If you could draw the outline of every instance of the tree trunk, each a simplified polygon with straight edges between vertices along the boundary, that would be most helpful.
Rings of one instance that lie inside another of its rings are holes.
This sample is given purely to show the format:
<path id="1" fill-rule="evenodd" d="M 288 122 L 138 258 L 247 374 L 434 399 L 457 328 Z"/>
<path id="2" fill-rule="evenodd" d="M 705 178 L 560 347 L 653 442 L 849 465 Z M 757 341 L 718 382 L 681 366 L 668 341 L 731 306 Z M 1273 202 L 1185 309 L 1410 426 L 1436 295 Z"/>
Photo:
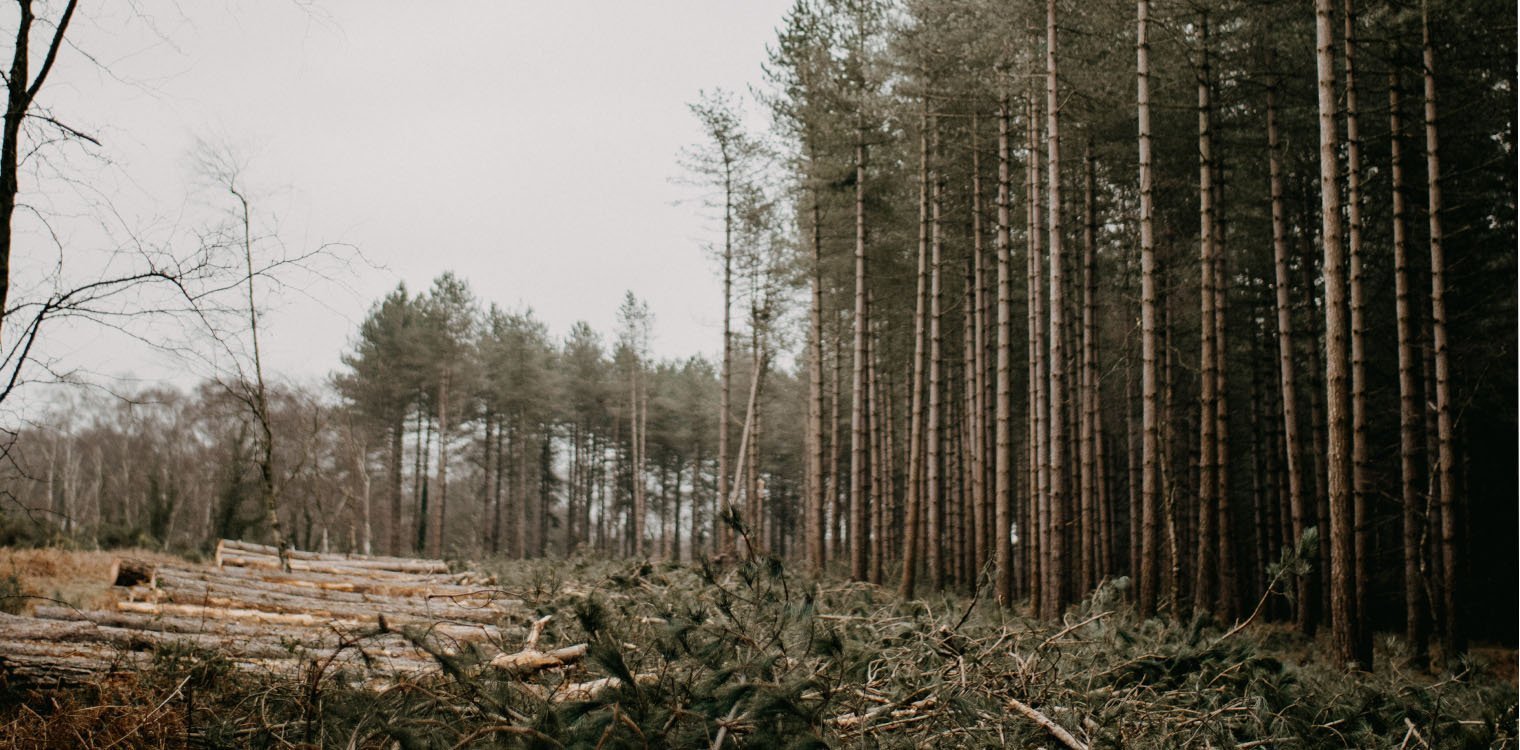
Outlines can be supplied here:
<path id="1" fill-rule="evenodd" d="M 1407 228 L 1402 149 L 1402 119 L 1398 73 L 1390 71 L 1388 75 L 1392 224 L 1392 239 L 1395 275 L 1400 407 L 1400 494 L 1402 505 L 1402 540 L 1404 559 L 1403 566 L 1406 621 L 1405 636 L 1416 667 L 1423 667 L 1427 659 L 1428 611 L 1425 600 L 1421 560 L 1423 556 L 1421 541 L 1425 524 L 1418 487 L 1421 417 L 1416 370 L 1415 335 L 1412 320 L 1414 312 L 1408 254 Z"/>
<path id="2" fill-rule="evenodd" d="M 1287 484 L 1293 523 L 1293 538 L 1287 541 L 1290 546 L 1296 545 L 1311 524 L 1310 507 L 1304 495 L 1294 361 L 1292 309 L 1289 294 L 1289 280 L 1287 222 L 1283 194 L 1281 148 L 1276 117 L 1276 94 L 1278 82 L 1275 73 L 1266 93 L 1270 185 L 1275 278 L 1275 298 L 1281 402 Z M 1296 578 L 1295 606 L 1297 627 L 1306 634 L 1312 633 L 1314 624 L 1312 613 L 1313 594 L 1309 575 Z"/>
<path id="3" fill-rule="evenodd" d="M 1437 453 L 1440 499 L 1443 618 L 1441 632 L 1442 658 L 1450 662 L 1467 647 L 1460 612 L 1460 594 L 1458 494 L 1448 344 L 1445 278 L 1444 236 L 1441 218 L 1442 202 L 1434 54 L 1427 3 L 1422 3 L 1422 37 L 1424 72 L 1424 118 L 1428 183 L 1428 209 L 1430 245 L 1431 319 L 1438 449 Z"/>
<path id="4" fill-rule="evenodd" d="M 1067 603 L 1066 580 L 1066 507 L 1068 503 L 1068 473 L 1066 420 L 1063 416 L 1067 405 L 1067 378 L 1065 342 L 1066 316 L 1062 217 L 1063 209 L 1061 193 L 1059 109 L 1057 70 L 1057 32 L 1054 0 L 1047 0 L 1046 37 L 1046 104 L 1048 169 L 1049 295 L 1049 450 L 1050 484 L 1047 498 L 1052 532 L 1048 558 L 1051 571 L 1045 615 L 1057 618 Z"/>
<path id="5" fill-rule="evenodd" d="M 30 31 L 35 18 L 30 0 L 21 0 L 11 68 L 5 79 L 7 97 L 3 123 L 3 133 L 0 137 L 0 321 L 4 320 L 9 304 L 10 276 L 14 211 L 19 191 L 18 178 L 21 130 L 30 107 L 52 68 L 77 4 L 77 0 L 69 0 L 56 24 L 42 65 L 34 79 L 30 74 Z"/>
<path id="6" fill-rule="evenodd" d="M 815 569 L 821 572 L 826 562 L 825 518 L 826 490 L 824 478 L 826 457 L 824 441 L 823 378 L 823 307 L 824 303 L 821 226 L 821 198 L 817 185 L 810 187 L 811 204 L 810 209 L 811 223 L 810 240 L 812 260 L 809 352 L 808 363 L 809 395 L 808 488 L 809 492 L 807 529 L 809 557 Z"/>
<path id="7" fill-rule="evenodd" d="M 941 170 L 937 165 L 930 170 L 931 208 L 931 229 L 929 277 L 930 285 L 928 403 L 926 433 L 926 463 L 925 467 L 927 544 L 926 559 L 930 587 L 935 591 L 943 590 L 945 583 L 945 552 L 943 548 L 946 513 L 943 485 L 943 423 L 942 396 L 943 383 L 942 366 L 942 198 L 943 188 Z M 932 160 L 939 161 L 939 127 L 937 118 L 930 117 Z"/>
<path id="8" fill-rule="evenodd" d="M 1028 139 L 1029 267 L 1028 293 L 1029 303 L 1029 356 L 1031 392 L 1030 414 L 1031 436 L 1031 466 L 1034 477 L 1030 506 L 1036 547 L 1035 568 L 1032 572 L 1031 607 L 1036 616 L 1047 616 L 1050 602 L 1050 565 L 1051 533 L 1049 499 L 1050 475 L 1049 448 L 1049 421 L 1050 407 L 1046 361 L 1047 356 L 1042 226 L 1040 188 L 1039 132 L 1035 97 L 1031 96 Z"/>
<path id="9" fill-rule="evenodd" d="M 868 580 L 873 584 L 879 585 L 883 582 L 884 558 L 883 538 L 885 534 L 884 512 L 889 496 L 880 491 L 887 485 L 883 455 L 881 400 L 880 369 L 878 365 L 878 340 L 874 331 L 868 339 L 869 350 L 867 379 L 868 431 L 872 454 L 870 465 L 873 494 L 878 500 L 870 510 L 870 550 L 868 568 Z"/>
<path id="10" fill-rule="evenodd" d="M 1218 609 L 1221 619 L 1232 620 L 1240 615 L 1239 580 L 1230 491 L 1230 445 L 1227 378 L 1230 359 L 1227 343 L 1227 321 L 1229 278 L 1226 260 L 1226 243 L 1224 193 L 1224 169 L 1221 159 L 1214 158 L 1215 168 L 1213 209 L 1214 223 L 1215 295 L 1214 340 L 1216 351 L 1216 450 L 1215 455 L 1218 510 L 1216 525 L 1219 557 L 1216 567 L 1219 601 Z"/>
<path id="11" fill-rule="evenodd" d="M 1347 171 L 1347 232 L 1349 267 L 1351 434 L 1351 446 L 1353 511 L 1354 609 L 1357 614 L 1356 649 L 1371 664 L 1372 634 L 1366 622 L 1367 600 L 1370 590 L 1371 520 L 1368 507 L 1370 487 L 1369 449 L 1368 445 L 1364 332 L 1366 328 L 1363 282 L 1361 158 L 1355 65 L 1355 13 L 1352 0 L 1345 0 L 1343 53 L 1344 57 Z"/>
<path id="12" fill-rule="evenodd" d="M 1194 567 L 1193 603 L 1197 611 L 1213 611 L 1215 572 L 1214 565 L 1218 552 L 1215 546 L 1217 539 L 1213 524 L 1218 515 L 1217 476 L 1218 469 L 1217 452 L 1218 367 L 1215 328 L 1216 305 L 1215 286 L 1214 190 L 1213 185 L 1214 170 L 1210 78 L 1208 55 L 1208 20 L 1206 14 L 1201 21 L 1203 51 L 1197 91 L 1198 101 L 1197 113 L 1199 156 L 1200 267 L 1201 271 L 1199 460 L 1197 555 Z"/>
<path id="13" fill-rule="evenodd" d="M 851 437 L 850 541 L 851 577 L 856 580 L 865 580 L 867 576 L 868 551 L 866 526 L 868 515 L 867 503 L 869 450 L 865 408 L 866 343 L 868 316 L 866 291 L 867 273 L 865 207 L 865 168 L 866 150 L 863 131 L 858 133 L 855 148 L 855 316 L 853 325 L 854 351 L 852 386 Z"/>
<path id="14" fill-rule="evenodd" d="M 989 543 L 990 511 L 986 485 L 986 414 L 989 406 L 985 402 L 987 337 L 983 312 L 986 304 L 982 212 L 983 206 L 978 118 L 974 113 L 971 120 L 971 194 L 972 246 L 968 266 L 966 301 L 968 334 L 964 364 L 966 371 L 966 412 L 969 423 L 969 443 L 970 499 L 972 514 L 972 548 L 971 560 L 973 575 L 979 574 L 990 560 L 992 552 Z"/>
<path id="15" fill-rule="evenodd" d="M 438 390 L 439 408 L 439 456 L 437 473 L 438 489 L 438 501 L 431 506 L 430 529 L 427 548 L 427 553 L 430 557 L 439 558 L 443 556 L 447 503 L 448 456 L 449 402 L 450 373 L 445 372 L 440 382 Z"/>
<path id="16" fill-rule="evenodd" d="M 1090 592 L 1104 572 L 1102 568 L 1105 530 L 1099 527 L 1097 506 L 1098 480 L 1096 456 L 1101 435 L 1099 427 L 1096 309 L 1096 218 L 1094 204 L 1094 169 L 1091 138 L 1088 139 L 1084 155 L 1083 205 L 1082 310 L 1081 374 L 1080 379 L 1081 424 L 1079 441 L 1081 537 L 1081 592 Z"/>
<path id="17" fill-rule="evenodd" d="M 424 554 L 427 537 L 429 499 L 428 495 L 431 461 L 432 421 L 426 414 L 424 403 L 419 399 L 418 423 L 421 436 L 417 445 L 417 457 L 414 478 L 416 499 L 418 504 L 416 520 L 416 537 L 414 541 L 414 550 L 419 554 Z"/>
<path id="18" fill-rule="evenodd" d="M 498 426 L 494 450 L 495 456 L 495 477 L 492 493 L 490 527 L 490 549 L 492 554 L 499 554 L 501 550 L 502 530 L 502 510 L 503 480 L 507 477 L 506 466 L 506 437 L 508 430 L 508 422 L 503 418 Z"/>
<path id="19" fill-rule="evenodd" d="M 927 344 L 929 224 L 929 165 L 928 123 L 926 114 L 920 117 L 919 223 L 916 301 L 914 323 L 914 358 L 912 366 L 912 391 L 910 399 L 908 458 L 909 463 L 902 574 L 899 589 L 903 598 L 913 598 L 916 588 L 919 559 L 919 526 L 924 508 L 921 480 L 924 470 L 921 446 L 923 442 L 923 394 L 925 374 L 924 362 Z"/>
<path id="20" fill-rule="evenodd" d="M 841 457 L 840 422 L 842 369 L 843 353 L 842 334 L 836 334 L 830 388 L 830 416 L 828 493 L 831 506 L 830 519 L 830 560 L 838 560 L 845 556 L 843 544 L 843 526 L 846 513 L 840 490 Z"/>
<path id="21" fill-rule="evenodd" d="M 729 474 L 732 368 L 733 348 L 732 343 L 733 233 L 734 203 L 731 165 L 725 158 L 723 286 L 723 348 L 720 378 L 720 396 L 718 430 L 718 496 L 724 504 L 730 501 Z M 715 518 L 715 531 L 717 535 L 717 548 L 720 554 L 732 554 L 734 543 L 732 533 L 727 525 Z"/>
<path id="22" fill-rule="evenodd" d="M 1150 73 L 1148 31 L 1149 0 L 1137 0 L 1137 89 L 1141 263 L 1142 282 L 1141 303 L 1142 355 L 1142 419 L 1141 542 L 1138 603 L 1141 617 L 1149 617 L 1156 612 L 1159 563 L 1159 548 L 1157 542 L 1157 507 L 1160 503 L 1159 468 L 1160 464 L 1159 415 L 1159 353 L 1157 329 L 1157 272 L 1155 252 L 1150 103 Z"/>
<path id="23" fill-rule="evenodd" d="M 1000 100 L 998 130 L 998 176 L 996 253 L 997 261 L 996 426 L 995 482 L 994 495 L 996 521 L 992 530 L 997 572 L 996 594 L 1003 608 L 1011 608 L 1015 592 L 1011 533 L 1014 521 L 1014 510 L 1012 418 L 1012 353 L 1011 220 L 1011 149 L 1009 129 L 1009 103 L 1006 92 Z M 1028 531 L 1020 527 L 1019 533 L 1024 536 Z"/>
<path id="24" fill-rule="evenodd" d="M 404 459 L 403 441 L 405 429 L 404 415 L 395 420 L 390 427 L 390 455 L 388 464 L 391 495 L 388 536 L 388 552 L 393 555 L 399 555 L 403 553 L 402 530 L 402 463 Z"/>
<path id="25" fill-rule="evenodd" d="M 1347 310 L 1345 261 L 1342 234 L 1338 165 L 1339 140 L 1335 118 L 1336 102 L 1331 0 L 1316 0 L 1316 52 L 1318 88 L 1321 230 L 1324 257 L 1327 430 L 1329 536 L 1331 559 L 1329 580 L 1332 651 L 1338 661 L 1354 663 L 1362 669 L 1370 665 L 1370 656 L 1358 644 L 1359 614 L 1356 610 L 1353 514 L 1350 469 L 1351 436 L 1347 408 L 1349 397 L 1347 363 L 1349 354 L 1345 331 Z"/>

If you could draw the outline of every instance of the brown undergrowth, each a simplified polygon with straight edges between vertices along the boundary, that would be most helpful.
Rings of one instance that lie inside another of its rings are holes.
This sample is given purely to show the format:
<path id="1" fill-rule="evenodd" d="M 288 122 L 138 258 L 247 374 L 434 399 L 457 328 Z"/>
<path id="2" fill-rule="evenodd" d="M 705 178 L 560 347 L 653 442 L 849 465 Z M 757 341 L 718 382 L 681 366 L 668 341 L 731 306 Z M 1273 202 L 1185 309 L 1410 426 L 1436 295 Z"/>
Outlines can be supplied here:
<path id="1" fill-rule="evenodd" d="M 1357 675 L 1319 661 L 1317 644 L 1278 626 L 1257 624 L 1239 631 L 1206 618 L 1138 621 L 1124 603 L 1125 581 L 1110 582 L 1056 623 L 1031 620 L 990 605 L 983 596 L 946 596 L 908 602 L 879 587 L 793 572 L 778 560 L 756 559 L 718 566 L 571 560 L 486 562 L 504 593 L 530 608 L 543 649 L 588 643 L 586 658 L 527 677 L 492 665 L 484 653 L 438 654 L 442 674 L 383 685 L 348 684 L 312 664 L 297 678 L 235 669 L 218 655 L 160 648 L 147 670 L 100 683 L 54 691 L 8 686 L 0 710 L 0 747 L 685 748 L 933 747 L 1238 748 L 1516 748 L 1516 690 L 1483 655 L 1470 656 L 1440 675 L 1408 671 L 1397 640 L 1381 638 L 1376 671 Z"/>

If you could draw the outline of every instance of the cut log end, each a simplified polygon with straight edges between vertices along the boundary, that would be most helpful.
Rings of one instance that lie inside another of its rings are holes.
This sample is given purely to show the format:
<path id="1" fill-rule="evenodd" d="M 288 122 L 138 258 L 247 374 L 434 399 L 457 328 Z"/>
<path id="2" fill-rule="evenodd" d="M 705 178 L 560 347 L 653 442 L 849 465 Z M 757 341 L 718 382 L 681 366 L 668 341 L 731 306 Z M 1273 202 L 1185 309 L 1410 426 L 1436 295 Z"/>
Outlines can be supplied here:
<path id="1" fill-rule="evenodd" d="M 123 558 L 118 558 L 113 563 L 110 576 L 114 586 L 123 587 L 129 587 L 141 585 L 151 587 L 156 584 L 156 565 L 147 561 Z"/>

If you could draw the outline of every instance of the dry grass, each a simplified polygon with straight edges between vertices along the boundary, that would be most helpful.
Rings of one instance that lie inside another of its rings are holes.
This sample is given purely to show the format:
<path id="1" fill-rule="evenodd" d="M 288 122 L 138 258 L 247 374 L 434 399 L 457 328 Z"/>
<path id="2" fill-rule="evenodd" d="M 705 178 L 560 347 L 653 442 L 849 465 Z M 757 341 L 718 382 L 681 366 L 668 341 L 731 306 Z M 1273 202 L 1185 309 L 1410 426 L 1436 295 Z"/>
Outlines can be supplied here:
<path id="1" fill-rule="evenodd" d="M 102 681 L 79 690 L 51 692 L 45 696 L 34 693 L 17 702 L 0 725 L 0 750 L 62 750 L 66 748 L 181 748 L 187 746 L 183 702 L 179 693 L 171 692 L 166 699 L 154 702 L 145 701 L 156 691 L 145 690 L 136 678 L 129 678 Z"/>
<path id="2" fill-rule="evenodd" d="M 0 608 L 25 614 L 39 604 L 49 602 L 86 609 L 104 608 L 112 601 L 110 572 L 114 561 L 123 556 L 165 562 L 183 562 L 182 558 L 155 551 L 140 549 L 104 551 L 72 550 L 53 548 L 19 548 L 0 547 L 0 580 L 13 579 L 19 584 L 19 595 L 24 598 L 19 604 L 13 601 L 0 602 Z"/>

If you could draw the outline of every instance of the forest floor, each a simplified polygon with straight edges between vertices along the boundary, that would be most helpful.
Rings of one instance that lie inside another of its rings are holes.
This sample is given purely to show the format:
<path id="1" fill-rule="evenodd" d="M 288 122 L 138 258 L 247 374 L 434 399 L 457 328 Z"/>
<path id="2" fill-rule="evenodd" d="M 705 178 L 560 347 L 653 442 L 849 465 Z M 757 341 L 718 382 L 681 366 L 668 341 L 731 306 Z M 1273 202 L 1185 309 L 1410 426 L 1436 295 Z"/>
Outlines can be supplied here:
<path id="1" fill-rule="evenodd" d="M 1379 637 L 1375 671 L 1357 675 L 1322 660 L 1318 644 L 1276 625 L 1256 624 L 1237 632 L 1210 619 L 1138 621 L 1124 603 L 1124 583 L 1107 585 L 1055 623 L 1005 613 L 982 596 L 943 596 L 908 602 L 881 587 L 805 575 L 769 559 L 718 566 L 570 560 L 482 562 L 504 594 L 523 602 L 523 619 L 540 621 L 542 649 L 588 643 L 585 660 L 526 676 L 491 668 L 488 654 L 439 655 L 439 674 L 377 688 L 310 671 L 298 679 L 238 670 L 222 655 L 159 647 L 148 670 L 64 689 L 40 690 L 0 683 L 0 748 L 95 747 L 602 748 L 1013 747 L 1080 748 L 1517 748 L 1517 712 L 1514 650 L 1479 649 L 1439 674 L 1409 669 L 1397 638 Z M 0 550 L 0 597 L 37 596 L 87 607 L 108 593 L 107 570 L 118 553 Z"/>

